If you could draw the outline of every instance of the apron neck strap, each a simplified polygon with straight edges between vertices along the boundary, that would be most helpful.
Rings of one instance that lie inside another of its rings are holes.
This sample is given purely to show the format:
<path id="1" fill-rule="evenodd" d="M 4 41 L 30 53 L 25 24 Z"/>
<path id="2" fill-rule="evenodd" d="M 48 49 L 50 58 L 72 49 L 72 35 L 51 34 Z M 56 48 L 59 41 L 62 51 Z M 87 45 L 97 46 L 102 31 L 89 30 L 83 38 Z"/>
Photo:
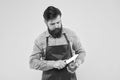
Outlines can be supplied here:
<path id="1" fill-rule="evenodd" d="M 66 38 L 68 45 L 69 43 L 69 41 L 66 34 L 64 32 L 63 35 L 65 36 L 65 40 Z"/>
<path id="2" fill-rule="evenodd" d="M 48 45 L 48 38 L 50 37 L 46 37 L 46 48 Z"/>

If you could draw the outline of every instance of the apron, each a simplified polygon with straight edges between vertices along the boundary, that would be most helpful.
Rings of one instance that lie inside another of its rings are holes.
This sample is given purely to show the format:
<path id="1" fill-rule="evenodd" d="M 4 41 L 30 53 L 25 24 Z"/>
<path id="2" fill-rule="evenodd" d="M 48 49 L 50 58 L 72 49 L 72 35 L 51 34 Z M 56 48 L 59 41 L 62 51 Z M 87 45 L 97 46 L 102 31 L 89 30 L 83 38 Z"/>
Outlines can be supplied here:
<path id="1" fill-rule="evenodd" d="M 63 45 L 49 46 L 48 43 L 48 36 L 46 39 L 46 45 L 47 43 L 46 47 L 46 51 L 45 60 L 64 60 L 69 58 L 72 57 L 71 48 L 69 41 L 65 33 L 64 35 L 66 40 L 68 44 Z M 67 71 L 67 64 L 64 68 L 59 70 L 55 68 L 47 71 L 43 71 L 42 78 L 42 80 L 78 80 L 76 78 L 76 74 L 75 73 L 71 73 Z"/>

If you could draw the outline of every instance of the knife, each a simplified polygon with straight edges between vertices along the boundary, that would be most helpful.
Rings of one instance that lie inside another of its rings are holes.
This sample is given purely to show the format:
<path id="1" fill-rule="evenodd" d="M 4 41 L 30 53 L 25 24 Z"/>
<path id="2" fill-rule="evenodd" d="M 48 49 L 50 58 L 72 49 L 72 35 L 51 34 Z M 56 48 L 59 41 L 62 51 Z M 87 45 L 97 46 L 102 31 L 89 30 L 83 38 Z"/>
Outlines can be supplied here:
<path id="1" fill-rule="evenodd" d="M 67 63 L 68 64 L 77 58 L 78 54 L 75 54 L 74 56 L 64 61 Z"/>

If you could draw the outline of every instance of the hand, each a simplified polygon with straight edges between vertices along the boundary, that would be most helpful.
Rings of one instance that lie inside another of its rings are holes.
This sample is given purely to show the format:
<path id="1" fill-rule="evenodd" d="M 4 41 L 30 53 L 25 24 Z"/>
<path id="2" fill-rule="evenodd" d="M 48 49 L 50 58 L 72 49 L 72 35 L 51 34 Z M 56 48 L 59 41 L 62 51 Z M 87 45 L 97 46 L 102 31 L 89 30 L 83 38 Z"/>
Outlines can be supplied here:
<path id="1" fill-rule="evenodd" d="M 77 67 L 76 63 L 74 62 L 72 62 L 68 64 L 67 69 L 68 72 L 73 73 L 76 71 Z"/>
<path id="2" fill-rule="evenodd" d="M 79 60 L 75 62 L 75 64 L 78 68 L 80 66 L 81 62 L 81 60 Z"/>
<path id="3" fill-rule="evenodd" d="M 79 66 L 76 62 L 72 62 L 67 65 L 71 68 L 77 68 Z"/>
<path id="4" fill-rule="evenodd" d="M 53 65 L 54 68 L 61 69 L 65 67 L 66 66 L 66 62 L 62 60 L 57 60 L 59 61 L 55 61 L 55 63 Z"/>

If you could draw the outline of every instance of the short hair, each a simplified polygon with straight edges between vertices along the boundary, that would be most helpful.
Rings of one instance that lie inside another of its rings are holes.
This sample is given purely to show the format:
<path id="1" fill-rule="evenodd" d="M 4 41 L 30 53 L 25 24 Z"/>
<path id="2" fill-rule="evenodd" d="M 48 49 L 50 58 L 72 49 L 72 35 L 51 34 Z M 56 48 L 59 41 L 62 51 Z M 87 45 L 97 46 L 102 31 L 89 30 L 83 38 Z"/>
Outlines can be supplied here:
<path id="1" fill-rule="evenodd" d="M 44 12 L 43 16 L 46 21 L 48 21 L 54 19 L 55 19 L 59 14 L 61 18 L 61 14 L 62 15 L 60 10 L 58 8 L 51 6 L 49 6 Z"/>

